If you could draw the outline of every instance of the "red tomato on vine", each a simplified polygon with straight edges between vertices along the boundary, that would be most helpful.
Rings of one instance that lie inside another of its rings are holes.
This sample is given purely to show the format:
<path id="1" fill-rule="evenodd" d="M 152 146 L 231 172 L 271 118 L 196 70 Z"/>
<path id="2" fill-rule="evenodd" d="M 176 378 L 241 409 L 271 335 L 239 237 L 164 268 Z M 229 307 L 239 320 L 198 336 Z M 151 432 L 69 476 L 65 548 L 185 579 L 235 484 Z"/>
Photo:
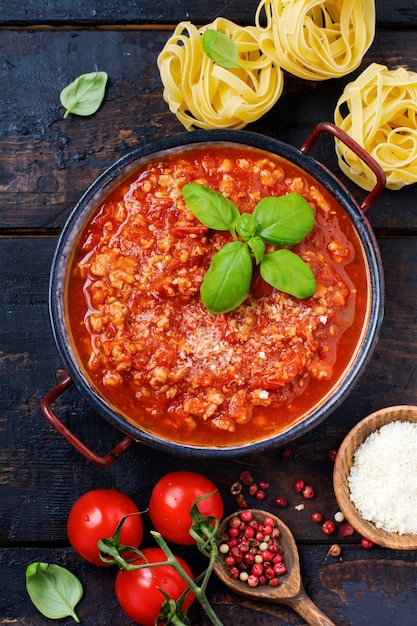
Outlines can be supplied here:
<path id="1" fill-rule="evenodd" d="M 143 538 L 143 525 L 142 518 L 136 505 L 130 497 L 115 489 L 101 489 L 87 492 L 78 499 L 71 508 L 67 523 L 67 531 L 70 542 L 75 551 L 86 560 L 99 566 L 107 566 L 100 558 L 100 554 L 97 545 L 99 539 L 112 537 L 121 519 L 127 515 L 135 513 L 125 520 L 121 532 L 120 541 L 125 545 L 138 548 Z"/>
<path id="2" fill-rule="evenodd" d="M 174 471 L 162 477 L 153 488 L 149 504 L 149 514 L 154 527 L 166 540 L 182 545 L 190 545 L 195 544 L 195 540 L 190 536 L 189 531 L 192 524 L 190 513 L 193 502 L 201 496 L 215 492 L 199 502 L 197 506 L 200 512 L 206 516 L 214 516 L 220 520 L 223 516 L 224 508 L 221 495 L 211 480 L 200 474 L 188 471 Z"/>
<path id="3" fill-rule="evenodd" d="M 143 626 L 154 626 L 155 621 L 160 614 L 162 605 L 166 599 L 161 589 L 173 600 L 178 600 L 188 587 L 186 583 L 178 572 L 171 565 L 145 568 L 136 570 L 122 570 L 118 572 L 115 585 L 116 595 L 120 606 L 131 619 Z M 168 560 L 161 547 L 155 548 L 145 548 L 141 551 L 144 558 L 139 558 L 132 565 L 161 562 Z M 187 563 L 176 555 L 177 560 L 188 575 L 193 579 L 193 575 Z M 191 592 L 185 599 L 182 608 L 184 612 L 195 598 Z"/>

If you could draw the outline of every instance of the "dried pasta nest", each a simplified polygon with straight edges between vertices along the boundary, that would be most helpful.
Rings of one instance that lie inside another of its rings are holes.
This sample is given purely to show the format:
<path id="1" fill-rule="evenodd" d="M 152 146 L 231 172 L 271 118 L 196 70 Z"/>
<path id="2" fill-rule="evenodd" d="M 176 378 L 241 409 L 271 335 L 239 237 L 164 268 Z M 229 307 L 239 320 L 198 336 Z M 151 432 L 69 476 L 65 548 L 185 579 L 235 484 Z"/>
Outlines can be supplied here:
<path id="1" fill-rule="evenodd" d="M 157 62 L 164 88 L 164 99 L 171 110 L 188 131 L 197 128 L 227 128 L 240 129 L 261 117 L 276 103 L 283 90 L 283 70 L 261 50 L 259 43 L 260 31 L 254 27 L 241 27 L 226 19 L 218 17 L 213 23 L 199 29 L 190 22 L 180 22 L 159 55 Z M 228 69 L 217 64 L 204 52 L 202 44 L 202 33 L 209 28 L 229 36 L 236 43 L 242 67 Z"/>
<path id="2" fill-rule="evenodd" d="M 407 185 L 417 182 L 417 73 L 409 71 L 402 67 L 390 71 L 385 65 L 371 64 L 357 79 L 347 85 L 337 104 L 334 116 L 335 124 L 345 131 L 377 161 L 386 174 L 386 188 L 397 190 Z M 337 139 L 336 150 L 340 167 L 345 174 L 361 187 L 368 190 L 375 186 L 374 176 L 358 157 Z"/>
<path id="3" fill-rule="evenodd" d="M 365 53 L 372 43 L 375 33 L 375 9 L 374 0 L 260 0 L 255 17 L 256 25 L 261 32 L 260 43 L 262 50 L 277 64 L 290 73 L 300 78 L 317 81 L 347 75 L 359 66 Z"/>

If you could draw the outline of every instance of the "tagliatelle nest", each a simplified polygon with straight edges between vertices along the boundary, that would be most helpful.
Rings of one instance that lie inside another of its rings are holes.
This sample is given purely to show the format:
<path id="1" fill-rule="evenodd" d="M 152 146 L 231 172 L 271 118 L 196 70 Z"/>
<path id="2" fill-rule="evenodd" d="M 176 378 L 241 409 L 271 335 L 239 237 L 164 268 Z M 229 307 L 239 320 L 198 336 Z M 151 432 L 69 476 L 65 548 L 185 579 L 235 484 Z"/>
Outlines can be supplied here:
<path id="1" fill-rule="evenodd" d="M 374 38 L 375 32 L 375 9 L 374 0 L 260 0 L 255 17 L 256 24 L 261 33 L 260 44 L 263 51 L 277 64 L 290 73 L 300 78 L 312 80 L 323 80 L 346 75 L 358 67 Z"/>
<path id="2" fill-rule="evenodd" d="M 260 31 L 254 27 L 241 27 L 224 18 L 217 18 L 213 23 L 199 29 L 189 22 L 180 22 L 158 57 L 158 66 L 164 87 L 164 99 L 171 110 L 188 131 L 197 128 L 230 128 L 239 129 L 258 119 L 274 105 L 282 93 L 283 85 L 283 71 L 260 48 L 259 41 Z M 202 44 L 202 35 L 207 28 L 213 29 L 230 37 L 238 48 L 239 59 L 244 67 L 227 69 L 217 64 L 204 52 Z"/>
<path id="3" fill-rule="evenodd" d="M 417 73 L 409 71 L 402 67 L 390 71 L 385 65 L 371 64 L 357 79 L 347 85 L 337 104 L 334 116 L 335 124 L 347 133 L 373 157 L 383 169 L 387 179 L 386 186 L 390 189 L 397 190 L 407 185 L 417 182 Z M 361 187 L 368 190 L 375 185 L 374 176 L 358 157 L 337 139 L 336 150 L 340 167 L 345 174 Z"/>

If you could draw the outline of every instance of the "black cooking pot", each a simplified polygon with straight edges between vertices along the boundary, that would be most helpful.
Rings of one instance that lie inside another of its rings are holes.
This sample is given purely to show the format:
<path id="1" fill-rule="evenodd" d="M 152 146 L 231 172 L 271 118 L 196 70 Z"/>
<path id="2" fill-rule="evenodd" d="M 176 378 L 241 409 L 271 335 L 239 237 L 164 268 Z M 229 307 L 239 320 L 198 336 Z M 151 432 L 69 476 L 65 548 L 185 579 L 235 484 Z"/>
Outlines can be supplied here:
<path id="1" fill-rule="evenodd" d="M 78 451 L 95 464 L 108 465 L 133 442 L 140 442 L 161 450 L 184 456 L 235 457 L 283 445 L 312 429 L 332 413 L 346 397 L 362 374 L 372 354 L 383 318 L 384 287 L 382 265 L 375 237 L 364 214 L 385 188 L 385 175 L 377 163 L 359 146 L 342 131 L 329 122 L 317 125 L 300 149 L 262 135 L 244 131 L 197 131 L 167 138 L 139 148 L 126 155 L 105 171 L 89 188 L 75 207 L 63 229 L 58 242 L 51 270 L 49 297 L 51 321 L 56 344 L 68 374 L 41 400 L 41 408 L 44 415 L 54 426 Z M 86 377 L 72 348 L 65 313 L 65 294 L 69 262 L 80 233 L 99 203 L 119 182 L 142 163 L 157 159 L 169 152 L 180 151 L 203 144 L 219 145 L 224 143 L 251 146 L 283 157 L 309 174 L 328 190 L 349 215 L 362 245 L 364 261 L 367 269 L 369 301 L 363 330 L 354 357 L 331 393 L 297 424 L 263 440 L 235 446 L 205 448 L 167 440 L 150 433 L 131 423 L 107 402 Z M 116 448 L 104 456 L 98 456 L 83 443 L 59 420 L 52 407 L 53 402 L 72 382 L 91 405 L 125 436 Z M 327 132 L 341 140 L 363 160 L 376 176 L 376 185 L 360 205 L 336 177 L 308 154 L 322 132 Z"/>

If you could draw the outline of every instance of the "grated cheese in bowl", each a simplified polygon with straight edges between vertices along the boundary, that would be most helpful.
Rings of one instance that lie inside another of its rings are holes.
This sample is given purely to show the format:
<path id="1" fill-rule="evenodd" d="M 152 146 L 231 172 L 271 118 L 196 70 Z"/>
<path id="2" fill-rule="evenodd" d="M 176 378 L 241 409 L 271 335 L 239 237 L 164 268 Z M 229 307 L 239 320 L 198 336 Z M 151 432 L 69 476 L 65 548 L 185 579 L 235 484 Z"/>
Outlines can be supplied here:
<path id="1" fill-rule="evenodd" d="M 417 423 L 397 420 L 384 425 L 368 436 L 355 452 L 348 479 L 351 500 L 364 519 L 372 522 L 377 528 L 400 534 L 417 534 L 417 482 L 415 478 L 417 474 Z"/>

